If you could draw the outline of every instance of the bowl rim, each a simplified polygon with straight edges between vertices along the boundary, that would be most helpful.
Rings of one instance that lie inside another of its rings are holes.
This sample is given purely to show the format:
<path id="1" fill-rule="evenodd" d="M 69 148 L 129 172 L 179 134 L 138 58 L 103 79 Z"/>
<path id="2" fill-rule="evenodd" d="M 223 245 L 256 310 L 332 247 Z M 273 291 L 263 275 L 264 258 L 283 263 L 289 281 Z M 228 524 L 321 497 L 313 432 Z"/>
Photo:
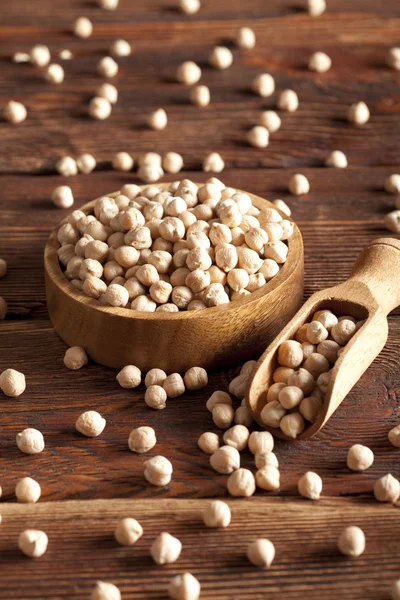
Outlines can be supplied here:
<path id="1" fill-rule="evenodd" d="M 59 289 L 73 300 L 84 304 L 94 310 L 103 313 L 123 317 L 141 319 L 151 321 L 163 321 L 174 320 L 179 321 L 183 319 L 204 318 L 251 305 L 286 283 L 298 266 L 304 261 L 304 248 L 302 236 L 300 230 L 292 218 L 285 214 L 271 202 L 249 192 L 234 188 L 239 193 L 244 193 L 250 196 L 254 205 L 258 208 L 273 208 L 281 214 L 282 218 L 294 222 L 294 231 L 292 237 L 287 241 L 288 247 L 287 260 L 280 269 L 278 274 L 250 295 L 238 300 L 201 310 L 170 312 L 148 312 L 119 307 L 103 306 L 95 299 L 87 296 L 72 284 L 65 276 L 61 268 L 57 251 L 60 246 L 57 237 L 57 232 L 60 226 L 68 222 L 71 211 L 58 224 L 52 231 L 46 243 L 44 251 L 44 261 L 45 273 Z M 105 196 L 113 198 L 121 194 L 121 190 L 103 195 L 85 204 L 77 210 L 89 214 L 98 199 Z M 156 184 L 162 190 L 168 189 L 169 183 Z M 141 190 L 145 189 L 149 185 L 141 185 Z M 196 183 L 200 186 L 205 184 Z"/>

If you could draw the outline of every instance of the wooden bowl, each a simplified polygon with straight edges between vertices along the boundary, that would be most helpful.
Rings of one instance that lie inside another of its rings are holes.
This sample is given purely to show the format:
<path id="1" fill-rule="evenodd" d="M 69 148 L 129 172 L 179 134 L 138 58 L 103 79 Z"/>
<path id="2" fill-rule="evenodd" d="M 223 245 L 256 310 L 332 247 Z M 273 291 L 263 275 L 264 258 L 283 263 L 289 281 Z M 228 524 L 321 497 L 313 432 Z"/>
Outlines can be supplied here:
<path id="1" fill-rule="evenodd" d="M 242 362 L 260 355 L 265 347 L 291 318 L 302 304 L 304 261 L 302 236 L 296 225 L 293 235 L 288 244 L 289 249 L 287 260 L 277 275 L 262 287 L 245 298 L 228 304 L 196 311 L 184 311 L 177 313 L 147 313 L 124 308 L 102 306 L 97 300 L 87 297 L 67 280 L 60 266 L 57 251 L 59 247 L 56 230 L 52 232 L 45 248 L 44 258 L 46 291 L 49 316 L 56 331 L 68 346 L 82 346 L 93 360 L 104 365 L 119 369 L 128 364 L 133 364 L 145 371 L 155 367 L 163 368 L 166 372 L 183 372 L 191 366 L 201 366 L 210 369 Z M 277 207 L 262 198 L 249 194 L 256 208 Z M 86 214 L 92 211 L 95 200 L 81 208 Z M 159 188 L 166 189 L 169 184 L 161 184 Z"/>

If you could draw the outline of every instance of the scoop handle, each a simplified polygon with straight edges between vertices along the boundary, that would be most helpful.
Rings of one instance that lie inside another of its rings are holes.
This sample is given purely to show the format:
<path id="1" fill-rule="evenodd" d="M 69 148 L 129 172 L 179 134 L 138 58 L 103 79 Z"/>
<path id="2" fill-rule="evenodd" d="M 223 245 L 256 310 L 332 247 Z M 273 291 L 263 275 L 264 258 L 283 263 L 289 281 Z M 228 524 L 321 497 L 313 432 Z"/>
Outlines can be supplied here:
<path id="1" fill-rule="evenodd" d="M 380 238 L 373 241 L 362 250 L 353 267 L 349 281 L 355 281 L 363 283 L 368 289 L 381 309 L 386 314 L 390 313 L 394 308 L 400 305 L 400 240 L 393 238 Z"/>

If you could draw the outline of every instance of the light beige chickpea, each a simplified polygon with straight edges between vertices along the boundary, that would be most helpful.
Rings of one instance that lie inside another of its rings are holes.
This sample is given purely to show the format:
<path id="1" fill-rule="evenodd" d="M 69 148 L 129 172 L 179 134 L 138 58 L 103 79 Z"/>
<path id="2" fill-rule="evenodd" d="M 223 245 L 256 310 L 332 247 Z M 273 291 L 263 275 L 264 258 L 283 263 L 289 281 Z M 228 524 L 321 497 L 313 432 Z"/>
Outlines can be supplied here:
<path id="1" fill-rule="evenodd" d="M 53 191 L 51 195 L 51 199 L 54 205 L 60 208 L 70 208 L 74 203 L 74 199 L 72 191 L 69 186 L 57 186 Z"/>
<path id="2" fill-rule="evenodd" d="M 136 265 L 138 262 L 140 255 L 139 251 L 135 247 L 124 245 L 122 245 L 115 249 L 114 256 L 116 262 L 120 265 L 125 268 L 129 268 Z"/>
<path id="3" fill-rule="evenodd" d="M 33 558 L 37 558 L 42 556 L 46 552 L 48 544 L 48 537 L 45 532 L 38 530 L 31 529 L 27 529 L 19 535 L 18 543 L 18 547 L 23 554 L 28 557 Z"/>
<path id="4" fill-rule="evenodd" d="M 215 260 L 218 267 L 225 272 L 228 272 L 235 268 L 238 262 L 238 254 L 235 246 L 228 244 L 218 245 L 215 252 Z"/>
<path id="5" fill-rule="evenodd" d="M 247 558 L 253 565 L 265 568 L 269 568 L 274 560 L 275 554 L 275 548 L 272 542 L 265 538 L 259 538 L 249 544 L 247 550 Z"/>
<path id="6" fill-rule="evenodd" d="M 322 490 L 322 480 L 320 476 L 316 473 L 308 471 L 299 479 L 298 486 L 298 490 L 301 496 L 310 499 L 315 500 L 319 500 Z"/>
<path id="7" fill-rule="evenodd" d="M 266 281 L 268 281 L 274 277 L 279 271 L 279 266 L 278 264 L 275 260 L 267 258 L 269 259 L 264 259 L 260 268 L 259 271 L 264 277 Z"/>
<path id="8" fill-rule="evenodd" d="M 66 276 L 69 280 L 76 279 L 80 276 L 79 275 L 80 269 L 84 259 L 82 257 L 78 256 L 73 256 L 68 262 L 67 267 L 65 273 Z"/>
<path id="9" fill-rule="evenodd" d="M 220 46 L 216 46 L 212 51 L 209 57 L 209 61 L 210 65 L 217 69 L 224 70 L 230 67 L 233 61 L 233 55 L 229 48 L 224 47 Z"/>
<path id="10" fill-rule="evenodd" d="M 197 64 L 192 61 L 185 61 L 178 67 L 176 75 L 177 81 L 186 85 L 191 86 L 195 84 L 200 80 L 202 73 L 200 68 Z"/>
<path id="11" fill-rule="evenodd" d="M 301 344 L 299 342 L 292 340 L 288 340 L 280 344 L 278 351 L 278 361 L 281 366 L 292 368 L 296 368 L 300 366 L 303 360 L 303 352 Z"/>
<path id="12" fill-rule="evenodd" d="M 129 299 L 129 292 L 123 285 L 112 283 L 108 286 L 104 296 L 105 302 L 111 306 L 116 307 L 124 307 L 128 305 Z"/>
<path id="13" fill-rule="evenodd" d="M 292 89 L 288 89 L 281 92 L 278 97 L 277 103 L 277 107 L 281 110 L 291 113 L 297 111 L 299 104 L 299 100 L 297 94 Z"/>
<path id="14" fill-rule="evenodd" d="M 153 428 L 146 426 L 142 426 L 132 430 L 130 434 L 128 440 L 128 444 L 129 448 L 132 452 L 141 453 L 139 454 L 145 453 L 149 451 L 155 446 L 157 441 L 155 432 Z"/>
<path id="15" fill-rule="evenodd" d="M 231 425 L 233 421 L 234 415 L 234 410 L 231 405 L 227 404 L 217 404 L 212 410 L 212 415 L 213 421 L 218 428 L 223 429 L 228 429 Z"/>
<path id="16" fill-rule="evenodd" d="M 318 321 L 313 321 L 307 325 L 307 339 L 310 343 L 314 344 L 318 344 L 324 341 L 328 338 L 329 334 L 328 330 Z"/>
<path id="17" fill-rule="evenodd" d="M 316 353 L 316 346 L 306 341 L 307 342 L 302 342 L 301 346 L 302 345 L 304 360 L 305 361 L 308 359 L 311 354 Z M 304 367 L 304 362 L 303 365 Z"/>
<path id="18" fill-rule="evenodd" d="M 60 247 L 57 251 L 57 253 L 59 260 L 62 265 L 66 267 L 70 259 L 74 257 L 75 255 L 75 249 L 79 242 L 74 246 L 73 244 L 68 244 L 61 246 Z M 1 258 L 0 260 L 0 271 L 1 269 Z M 1 280 L 1 275 L 0 278 Z"/>
<path id="19" fill-rule="evenodd" d="M 325 395 L 329 386 L 331 377 L 331 371 L 327 371 L 329 372 L 323 373 L 318 377 L 317 381 L 317 385 L 323 395 Z"/>
<path id="20" fill-rule="evenodd" d="M 363 471 L 369 468 L 373 464 L 374 460 L 374 455 L 371 449 L 366 446 L 359 444 L 354 444 L 349 450 L 347 456 L 347 464 L 348 468 L 354 471 Z"/>
<path id="21" fill-rule="evenodd" d="M 78 346 L 70 347 L 65 353 L 64 358 L 64 363 L 67 368 L 73 370 L 77 370 L 81 368 L 88 363 L 88 357 L 84 349 Z"/>
<path id="22" fill-rule="evenodd" d="M 306 359 L 303 365 L 305 370 L 309 372 L 313 379 L 317 379 L 323 373 L 328 372 L 330 367 L 328 359 L 324 355 L 314 352 L 313 351 Z M 308 390 L 310 391 L 305 391 L 306 396 L 312 390 Z"/>
<path id="23" fill-rule="evenodd" d="M 227 482 L 227 488 L 230 495 L 238 497 L 249 497 L 253 495 L 255 491 L 256 487 L 255 479 L 253 474 L 250 470 L 243 468 L 239 468 L 230 475 Z"/>
<path id="24" fill-rule="evenodd" d="M 300 413 L 295 412 L 295 413 L 288 414 L 283 417 L 280 422 L 280 428 L 285 435 L 289 437 L 294 439 L 301 434 L 305 427 L 305 423 L 304 419 Z"/>
<path id="25" fill-rule="evenodd" d="M 215 265 L 212 265 L 209 269 L 208 271 L 210 275 L 210 282 L 213 283 L 218 283 L 222 285 L 223 286 L 225 286 L 227 282 L 227 276 L 225 272 Z"/>
<path id="26" fill-rule="evenodd" d="M 239 375 L 232 380 L 229 385 L 229 392 L 236 397 L 241 400 L 245 397 L 248 387 L 249 379 L 247 375 Z"/>
<path id="27" fill-rule="evenodd" d="M 355 558 L 359 556 L 365 551 L 366 543 L 364 532 L 357 526 L 351 526 L 345 528 L 342 532 L 338 540 L 338 548 L 341 553 L 346 556 L 353 558 Z"/>
<path id="28" fill-rule="evenodd" d="M 110 115 L 112 111 L 112 106 L 109 100 L 104 97 L 96 96 L 90 100 L 88 111 L 89 116 L 94 119 L 99 120 L 103 120 L 107 119 Z"/>
<path id="29" fill-rule="evenodd" d="M 246 288 L 248 291 L 253 292 L 260 288 L 267 283 L 264 277 L 261 273 L 257 273 L 255 274 L 251 274 L 249 277 L 249 282 Z"/>
<path id="30" fill-rule="evenodd" d="M 275 383 L 280 382 L 287 384 L 289 378 L 294 371 L 294 369 L 289 367 L 281 366 L 276 369 L 273 374 L 273 380 Z"/>
<path id="31" fill-rule="evenodd" d="M 43 67 L 47 65 L 51 61 L 51 56 L 49 48 L 45 45 L 37 44 L 31 48 L 30 53 L 30 62 L 35 65 L 39 67 Z"/>
<path id="32" fill-rule="evenodd" d="M 171 600 L 199 600 L 201 588 L 199 581 L 190 573 L 187 572 L 176 576 L 170 581 L 168 588 L 168 595 Z M 182 0 L 185 4 L 192 3 L 200 5 L 199 0 Z"/>
<path id="33" fill-rule="evenodd" d="M 278 383 L 274 383 L 268 388 L 267 393 L 266 400 L 267 398 L 267 403 L 270 403 L 278 400 L 279 398 L 279 393 L 280 393 L 282 389 L 286 387 L 286 383 L 280 382 L 276 382 Z"/>
<path id="34" fill-rule="evenodd" d="M 338 324 L 333 326 L 331 330 L 331 335 L 334 341 L 341 345 L 345 345 L 351 338 L 355 334 L 356 330 L 356 326 L 354 322 L 348 319 L 339 320 Z"/>
<path id="35" fill-rule="evenodd" d="M 121 600 L 121 595 L 120 591 L 117 586 L 109 582 L 97 581 L 91 595 L 91 600 Z M 118 2 L 118 0 L 99 0 L 99 4 L 100 2 L 107 10 L 114 10 L 114 8 L 107 8 L 105 7 L 114 2 Z"/>
<path id="36" fill-rule="evenodd" d="M 185 385 L 183 379 L 179 373 L 173 373 L 166 378 L 163 382 L 163 387 L 167 394 L 168 398 L 174 398 L 182 395 L 185 391 Z"/>
<path id="37" fill-rule="evenodd" d="M 249 285 L 249 275 L 245 269 L 239 268 L 234 268 L 228 272 L 227 277 L 227 282 L 229 286 L 230 286 L 232 290 L 237 291 L 244 289 Z"/>
<path id="38" fill-rule="evenodd" d="M 139 368 L 133 365 L 127 365 L 117 374 L 116 378 L 120 386 L 126 389 L 131 389 L 135 388 L 139 386 L 141 382 L 141 372 Z"/>
<path id="39" fill-rule="evenodd" d="M 16 438 L 16 442 L 18 447 L 20 451 L 26 454 L 36 454 L 42 452 L 45 446 L 44 438 L 41 432 L 33 428 L 28 428 L 17 434 Z"/>
<path id="40" fill-rule="evenodd" d="M 257 486 L 258 487 L 267 491 L 274 491 L 279 489 L 280 485 L 280 473 L 278 468 L 270 464 L 268 464 L 260 468 L 256 473 L 255 478 Z"/>
<path id="41" fill-rule="evenodd" d="M 223 391 L 219 390 L 217 390 L 211 395 L 207 401 L 206 406 L 207 409 L 211 412 L 213 411 L 214 407 L 218 404 L 227 404 L 231 406 L 232 406 L 232 400 L 229 394 Z"/>
<path id="42" fill-rule="evenodd" d="M 342 151 L 338 150 L 333 150 L 327 157 L 324 164 L 328 167 L 339 168 L 337 169 L 347 168 L 348 162 L 346 155 Z"/>
<path id="43" fill-rule="evenodd" d="M 279 392 L 278 399 L 282 406 L 287 410 L 297 407 L 300 404 L 304 397 L 304 393 L 299 387 L 291 385 L 286 386 Z"/>
<path id="44" fill-rule="evenodd" d="M 210 464 L 213 469 L 217 472 L 221 474 L 229 475 L 234 471 L 240 468 L 240 455 L 238 451 L 234 448 L 230 446 L 220 446 L 210 457 Z"/>
<path id="45" fill-rule="evenodd" d="M 238 31 L 235 38 L 236 44 L 239 48 L 246 49 L 251 49 L 255 47 L 256 41 L 256 37 L 254 32 L 251 28 L 247 27 L 241 27 Z"/>
<path id="46" fill-rule="evenodd" d="M 127 279 L 124 285 L 128 291 L 129 295 L 129 300 L 132 301 L 138 297 L 140 296 L 144 296 L 146 293 L 146 288 L 134 277 L 130 277 L 132 278 Z"/>
<path id="47" fill-rule="evenodd" d="M 225 163 L 220 154 L 216 152 L 212 152 L 205 157 L 203 161 L 202 167 L 204 172 L 208 172 L 212 171 L 216 173 L 222 172 L 225 167 Z"/>
<path id="48" fill-rule="evenodd" d="M 96 437 L 101 434 L 105 427 L 107 421 L 96 411 L 90 410 L 81 414 L 78 418 L 75 424 L 77 431 L 81 433 L 87 437 Z"/>
<path id="49" fill-rule="evenodd" d="M 321 398 L 315 396 L 311 396 L 303 399 L 299 406 L 299 411 L 302 416 L 308 421 L 312 423 L 316 422 L 323 405 Z"/>
<path id="50" fill-rule="evenodd" d="M 193 293 L 198 293 L 202 291 L 210 285 L 211 281 L 210 275 L 208 271 L 204 271 L 200 269 L 192 271 L 186 276 L 185 282 L 186 286 L 190 288 Z"/>
<path id="51" fill-rule="evenodd" d="M 248 442 L 248 446 L 251 453 L 255 455 L 264 452 L 272 451 L 274 446 L 274 441 L 273 437 L 269 432 L 263 431 L 255 431 L 250 434 Z"/>
<path id="52" fill-rule="evenodd" d="M 283 242 L 279 240 L 275 241 L 269 242 L 264 246 L 264 254 L 265 258 L 273 259 L 276 263 L 281 264 L 285 263 L 287 258 L 288 252 L 288 246 Z"/>
<path id="53" fill-rule="evenodd" d="M 288 380 L 288 386 L 294 386 L 301 389 L 304 395 L 310 394 L 313 390 L 315 386 L 315 381 L 313 375 L 303 367 L 294 372 L 296 373 L 291 374 Z"/>
<path id="54" fill-rule="evenodd" d="M 26 388 L 26 384 L 25 375 L 21 372 L 14 369 L 9 368 L 0 373 L 0 388 L 5 395 L 11 397 L 18 397 L 24 392 Z"/>
<path id="55" fill-rule="evenodd" d="M 384 217 L 384 224 L 386 228 L 390 231 L 395 233 L 399 233 L 400 231 L 400 210 L 396 210 L 391 212 Z"/>
<path id="56" fill-rule="evenodd" d="M 310 185 L 308 179 L 304 175 L 300 174 L 295 174 L 290 178 L 288 186 L 290 193 L 297 196 L 308 194 L 310 190 Z"/>
<path id="57" fill-rule="evenodd" d="M 327 54 L 323 52 L 316 52 L 311 55 L 309 60 L 308 65 L 309 70 L 314 71 L 318 73 L 325 73 L 331 68 L 332 62 L 331 58 Z"/>
<path id="58" fill-rule="evenodd" d="M 355 125 L 360 126 L 366 124 L 369 120 L 370 116 L 370 112 L 368 107 L 365 102 L 358 102 L 352 105 L 351 105 L 347 112 L 347 120 Z"/>
<path id="59" fill-rule="evenodd" d="M 206 370 L 201 367 L 190 367 L 186 372 L 184 376 L 184 383 L 187 389 L 191 391 L 199 390 L 207 386 L 208 382 L 208 375 Z"/>
<path id="60" fill-rule="evenodd" d="M 277 458 L 274 452 L 264 452 L 259 454 L 255 455 L 255 465 L 257 469 L 261 469 L 265 467 L 270 466 L 274 467 L 279 470 L 279 463 Z"/>
<path id="61" fill-rule="evenodd" d="M 160 304 L 164 304 L 168 302 L 170 296 L 173 288 L 171 284 L 161 280 L 151 285 L 149 292 L 152 299 L 156 302 Z"/>
<path id="62" fill-rule="evenodd" d="M 166 407 L 167 393 L 164 388 L 159 385 L 151 385 L 147 387 L 144 398 L 146 405 L 153 409 L 160 410 L 167 408 Z"/>
<path id="63" fill-rule="evenodd" d="M 388 436 L 388 438 L 391 444 L 395 447 L 400 447 L 400 425 L 397 425 L 389 431 Z"/>
<path id="64" fill-rule="evenodd" d="M 261 267 L 263 262 L 256 251 L 243 247 L 237 247 L 238 260 L 238 264 L 239 268 L 243 269 L 250 275 L 256 273 Z"/>
<path id="65" fill-rule="evenodd" d="M 140 538 L 143 534 L 143 529 L 139 522 L 136 519 L 127 517 L 120 520 L 118 522 L 114 532 L 114 536 L 117 542 L 122 546 L 130 546 L 135 544 Z"/>
<path id="66" fill-rule="evenodd" d="M 262 97 L 269 97 L 274 93 L 275 89 L 275 83 L 274 79 L 271 75 L 267 73 L 263 73 L 255 77 L 251 85 L 252 90 L 257 94 Z"/>
<path id="67" fill-rule="evenodd" d="M 186 309 L 188 305 L 193 299 L 193 292 L 189 287 L 185 286 L 176 286 L 173 290 L 171 296 L 172 301 L 178 308 L 182 310 Z"/>
<path id="68" fill-rule="evenodd" d="M 207 454 L 212 454 L 218 449 L 220 445 L 218 436 L 214 433 L 210 432 L 205 432 L 198 438 L 198 445 L 201 450 Z"/>
<path id="69" fill-rule="evenodd" d="M 144 464 L 144 476 L 148 482 L 155 486 L 163 487 L 169 484 L 171 480 L 173 469 L 171 462 L 166 458 L 162 456 L 155 456 L 148 460 Z"/>
<path id="70" fill-rule="evenodd" d="M 190 100 L 193 105 L 200 107 L 207 107 L 210 103 L 210 91 L 208 87 L 204 85 L 199 85 L 194 87 L 193 87 L 190 93 Z"/>
<path id="71" fill-rule="evenodd" d="M 243 425 L 235 425 L 229 429 L 225 432 L 223 436 L 223 440 L 225 444 L 233 447 L 240 451 L 244 450 L 246 448 L 249 437 L 249 430 Z"/>
<path id="72" fill-rule="evenodd" d="M 76 228 L 70 223 L 64 223 L 59 229 L 57 234 L 57 238 L 61 245 L 68 244 L 75 244 L 78 240 L 78 232 Z"/>
<path id="73" fill-rule="evenodd" d="M 182 544 L 179 539 L 174 537 L 167 532 L 163 532 L 156 538 L 150 548 L 150 553 L 155 563 L 159 565 L 167 564 L 175 562 L 179 558 L 182 548 Z"/>
<path id="74" fill-rule="evenodd" d="M 385 179 L 384 184 L 384 188 L 386 192 L 390 194 L 399 195 L 400 193 L 400 174 L 392 174 Z"/>
<path id="75" fill-rule="evenodd" d="M 317 352 L 322 355 L 332 364 L 336 362 L 338 355 L 338 350 L 340 349 L 340 345 L 336 342 L 332 340 L 327 340 L 317 345 Z"/>
<path id="76" fill-rule="evenodd" d="M 281 120 L 279 116 L 276 112 L 271 110 L 267 110 L 262 113 L 260 117 L 260 124 L 267 129 L 269 133 L 273 133 L 279 130 L 281 126 Z M 290 213 L 284 212 L 290 216 Z M 282 209 L 278 204 L 278 208 Z M 282 202 L 284 201 L 279 201 Z"/>
<path id="77" fill-rule="evenodd" d="M 224 528 L 228 527 L 231 521 L 231 511 L 227 503 L 220 500 L 214 500 L 208 505 L 204 511 L 203 516 L 203 520 L 206 527 L 215 528 Z"/>
<path id="78" fill-rule="evenodd" d="M 205 303 L 208 307 L 217 306 L 231 302 L 230 299 L 224 288 L 221 284 L 217 283 L 213 283 L 206 288 L 203 293 L 203 299 Z"/>
<path id="79" fill-rule="evenodd" d="M 162 386 L 163 383 L 167 377 L 167 374 L 162 369 L 154 368 L 147 372 L 144 382 L 145 386 L 148 387 L 152 385 L 157 385 Z"/>
<path id="80" fill-rule="evenodd" d="M 291 215 L 291 210 L 289 206 L 284 201 L 280 199 L 275 199 L 277 200 L 273 200 L 273 204 L 282 212 L 286 215 L 290 217 Z"/>
<path id="81" fill-rule="evenodd" d="M 206 308 L 207 308 L 206 304 L 204 303 L 200 300 L 192 300 L 188 305 L 187 310 L 191 311 L 192 310 L 202 310 Z"/>
<path id="82" fill-rule="evenodd" d="M 94 276 L 100 278 L 103 273 L 103 267 L 101 263 L 97 260 L 89 258 L 85 258 L 81 264 L 79 272 L 79 278 L 82 280 L 89 276 Z M 91 243 L 93 242 L 88 242 Z M 86 247 L 85 250 L 86 252 Z"/>
<path id="83" fill-rule="evenodd" d="M 274 400 L 266 404 L 260 413 L 260 417 L 262 421 L 266 426 L 278 428 L 282 419 L 286 414 L 286 411 L 278 400 Z"/>
<path id="84" fill-rule="evenodd" d="M 18 501 L 24 503 L 36 503 L 39 499 L 41 495 L 41 487 L 39 483 L 35 480 L 29 477 L 24 477 L 18 481 L 15 490 L 15 494 Z"/>
<path id="85" fill-rule="evenodd" d="M 175 242 L 179 240 L 184 238 L 185 234 L 185 227 L 181 220 L 175 217 L 167 217 L 159 224 L 159 232 L 161 237 L 171 242 Z"/>
<path id="86" fill-rule="evenodd" d="M 269 144 L 269 132 L 267 128 L 261 125 L 257 125 L 252 128 L 248 133 L 247 138 L 250 145 L 256 148 L 265 149 Z"/>
<path id="87" fill-rule="evenodd" d="M 396 503 L 400 496 L 400 482 L 390 474 L 389 474 L 377 480 L 374 485 L 374 495 L 376 500 L 380 502 L 387 502 Z"/>

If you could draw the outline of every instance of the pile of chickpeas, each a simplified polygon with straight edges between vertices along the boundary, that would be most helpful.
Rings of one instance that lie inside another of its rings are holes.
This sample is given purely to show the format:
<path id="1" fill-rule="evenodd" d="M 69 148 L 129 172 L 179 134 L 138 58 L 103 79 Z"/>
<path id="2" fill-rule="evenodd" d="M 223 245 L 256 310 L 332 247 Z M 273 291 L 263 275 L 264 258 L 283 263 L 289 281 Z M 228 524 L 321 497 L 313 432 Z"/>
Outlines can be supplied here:
<path id="1" fill-rule="evenodd" d="M 348 342 L 364 323 L 362 320 L 358 321 L 352 316 L 337 316 L 327 309 L 316 311 L 310 323 L 303 324 L 296 333 L 295 340 L 287 340 L 279 346 L 277 356 L 279 367 L 273 372 L 273 383 L 268 389 L 266 395 L 266 403 L 260 415 L 262 421 L 267 427 L 278 428 L 290 438 L 295 438 L 303 432 L 307 425 L 316 421 L 321 410 L 324 398 L 330 382 L 332 368 Z"/>
<path id="2" fill-rule="evenodd" d="M 90 297 L 105 305 L 149 312 L 177 312 L 183 310 L 197 310 L 224 304 L 247 296 L 264 285 L 276 275 L 286 260 L 288 253 L 287 241 L 293 234 L 294 224 L 275 208 L 266 207 L 261 210 L 254 206 L 249 195 L 226 186 L 216 178 L 210 178 L 205 185 L 198 186 L 188 179 L 172 183 L 166 191 L 152 185 L 143 189 L 133 184 L 125 184 L 117 197 L 103 196 L 95 202 L 93 214 L 87 215 L 79 210 L 72 212 L 66 222 L 59 227 L 57 235 L 59 244 L 58 255 L 66 276 L 74 286 Z M 279 209 L 286 208 L 280 200 Z"/>

